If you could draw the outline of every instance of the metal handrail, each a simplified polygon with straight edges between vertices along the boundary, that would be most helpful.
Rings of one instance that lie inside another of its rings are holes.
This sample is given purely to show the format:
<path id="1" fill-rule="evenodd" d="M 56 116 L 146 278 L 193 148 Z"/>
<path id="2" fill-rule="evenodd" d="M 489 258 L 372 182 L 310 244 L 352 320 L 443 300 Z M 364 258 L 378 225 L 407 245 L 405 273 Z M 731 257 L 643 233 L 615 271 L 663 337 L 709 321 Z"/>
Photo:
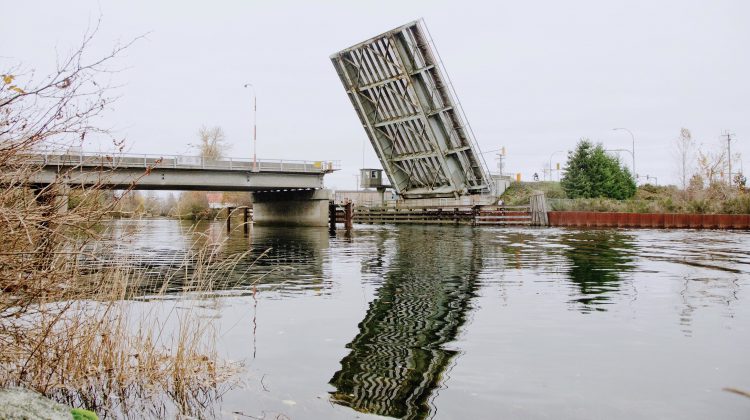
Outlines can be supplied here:
<path id="1" fill-rule="evenodd" d="M 54 153 L 43 151 L 31 157 L 38 157 L 40 162 L 45 165 L 104 166 L 112 168 L 121 167 L 191 169 L 217 169 L 235 171 L 245 171 L 252 170 L 255 165 L 258 172 L 285 172 L 326 173 L 341 169 L 340 160 L 323 160 L 317 161 L 281 159 L 259 159 L 254 162 L 252 158 L 239 158 L 231 157 L 213 160 L 206 159 L 200 156 L 188 155 L 133 154 L 119 153 L 110 154 L 95 152 L 60 152 Z"/>

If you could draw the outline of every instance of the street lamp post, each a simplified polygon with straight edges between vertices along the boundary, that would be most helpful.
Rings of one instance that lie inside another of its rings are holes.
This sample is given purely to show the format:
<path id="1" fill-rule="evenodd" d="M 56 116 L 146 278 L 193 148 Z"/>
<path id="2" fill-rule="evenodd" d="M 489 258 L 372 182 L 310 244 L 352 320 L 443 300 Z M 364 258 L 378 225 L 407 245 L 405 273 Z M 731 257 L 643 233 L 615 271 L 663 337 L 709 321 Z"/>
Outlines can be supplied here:
<path id="1" fill-rule="evenodd" d="M 605 152 L 624 152 L 628 153 L 632 155 L 632 151 L 627 149 L 605 149 Z"/>
<path id="2" fill-rule="evenodd" d="M 253 172 L 257 172 L 256 148 L 257 144 L 257 97 L 255 89 L 253 85 L 247 82 L 244 86 L 245 88 L 249 87 L 252 89 L 253 97 L 253 164 L 252 168 Z"/>
<path id="3" fill-rule="evenodd" d="M 635 142 L 633 133 L 628 129 L 626 128 L 613 128 L 613 131 L 619 130 L 623 130 L 628 132 L 630 134 L 632 141 L 632 150 L 631 152 L 632 158 L 633 176 L 637 178 L 635 162 Z"/>
<path id="4" fill-rule="evenodd" d="M 633 156 L 632 151 L 627 149 L 605 149 L 605 152 L 623 152 L 630 153 L 632 157 Z M 638 177 L 634 172 L 632 175 L 634 180 L 636 183 L 637 186 Z"/>

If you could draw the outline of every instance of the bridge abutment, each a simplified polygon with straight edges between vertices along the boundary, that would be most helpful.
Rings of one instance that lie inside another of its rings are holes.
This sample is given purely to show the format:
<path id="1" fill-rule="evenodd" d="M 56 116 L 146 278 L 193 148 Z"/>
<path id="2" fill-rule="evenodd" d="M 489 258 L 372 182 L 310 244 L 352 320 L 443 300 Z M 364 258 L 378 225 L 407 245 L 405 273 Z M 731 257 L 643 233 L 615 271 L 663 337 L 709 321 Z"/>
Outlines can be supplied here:
<path id="1" fill-rule="evenodd" d="M 331 198 L 331 191 L 326 189 L 311 190 L 276 191 L 258 192 L 253 192 L 253 219 L 255 224 L 259 226 L 288 226 L 311 227 L 327 227 L 329 220 L 329 202 Z"/>

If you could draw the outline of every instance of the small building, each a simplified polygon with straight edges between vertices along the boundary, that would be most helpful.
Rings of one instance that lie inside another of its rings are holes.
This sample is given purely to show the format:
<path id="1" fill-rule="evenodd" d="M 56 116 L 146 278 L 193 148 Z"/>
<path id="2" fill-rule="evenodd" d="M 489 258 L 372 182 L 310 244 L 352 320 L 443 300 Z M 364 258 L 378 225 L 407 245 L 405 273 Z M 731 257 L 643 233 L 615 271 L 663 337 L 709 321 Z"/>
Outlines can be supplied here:
<path id="1" fill-rule="evenodd" d="M 512 181 L 512 177 L 496 173 L 491 173 L 490 176 L 492 180 L 493 184 L 493 194 L 497 196 L 501 196 L 510 185 Z"/>
<path id="2" fill-rule="evenodd" d="M 237 203 L 225 202 L 224 198 L 224 194 L 221 192 L 207 192 L 206 196 L 209 208 L 212 209 L 222 209 L 226 207 L 237 207 Z"/>
<path id="3" fill-rule="evenodd" d="M 360 171 L 360 187 L 364 189 L 370 188 L 383 189 L 391 186 L 383 184 L 383 170 L 375 168 L 361 168 Z"/>
<path id="4" fill-rule="evenodd" d="M 209 208 L 214 209 L 219 209 L 223 208 L 222 202 L 222 198 L 223 194 L 220 192 L 209 192 L 205 194 L 207 195 L 206 196 Z"/>

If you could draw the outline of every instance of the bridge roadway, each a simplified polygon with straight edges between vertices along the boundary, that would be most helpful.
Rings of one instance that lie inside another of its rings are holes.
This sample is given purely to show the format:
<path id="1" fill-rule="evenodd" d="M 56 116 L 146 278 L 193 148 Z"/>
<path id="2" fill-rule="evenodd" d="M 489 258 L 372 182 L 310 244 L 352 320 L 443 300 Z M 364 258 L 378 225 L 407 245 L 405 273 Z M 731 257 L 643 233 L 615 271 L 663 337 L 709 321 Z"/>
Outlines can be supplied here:
<path id="1" fill-rule="evenodd" d="M 197 156 L 183 156 L 119 154 L 70 153 L 66 154 L 37 154 L 31 157 L 41 168 L 29 178 L 28 184 L 45 185 L 57 182 L 73 186 L 99 186 L 104 188 L 119 189 L 133 188 L 137 190 L 187 190 L 210 191 L 255 191 L 323 188 L 323 175 L 339 169 L 339 163 L 334 161 L 272 160 L 257 160 L 232 158 L 210 160 Z"/>
<path id="2" fill-rule="evenodd" d="M 58 188 L 57 199 L 61 200 L 60 209 L 67 209 L 67 188 L 95 186 L 112 189 L 218 191 L 253 191 L 254 223 L 262 225 L 313 226 L 328 226 L 330 191 L 323 189 L 323 176 L 341 168 L 338 161 L 260 160 L 229 158 L 217 160 L 210 160 L 195 156 L 173 156 L 81 153 L 49 154 L 39 153 L 29 157 L 39 165 L 39 170 L 29 177 L 27 184 L 38 188 L 53 184 L 64 187 Z"/>

